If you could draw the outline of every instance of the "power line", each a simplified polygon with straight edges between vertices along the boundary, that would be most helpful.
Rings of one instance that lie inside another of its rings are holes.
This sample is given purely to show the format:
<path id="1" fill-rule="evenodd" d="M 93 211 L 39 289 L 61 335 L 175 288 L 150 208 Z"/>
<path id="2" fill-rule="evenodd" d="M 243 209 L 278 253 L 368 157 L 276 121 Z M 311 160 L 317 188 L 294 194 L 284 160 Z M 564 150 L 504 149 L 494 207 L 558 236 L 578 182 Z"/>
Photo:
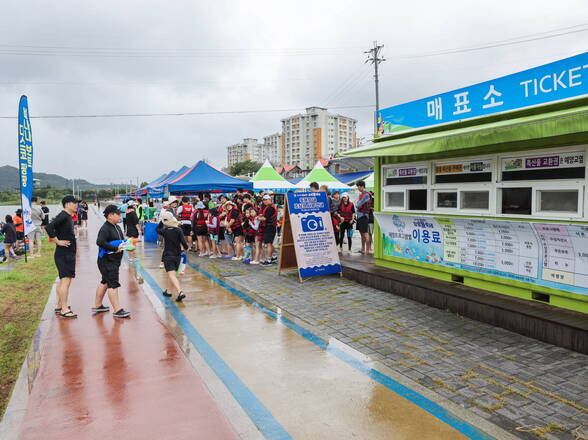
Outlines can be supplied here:
<path id="1" fill-rule="evenodd" d="M 253 110 L 218 111 L 206 112 L 189 112 L 167 113 L 153 113 L 119 114 L 99 114 L 77 115 L 50 115 L 30 116 L 31 119 L 62 119 L 85 118 L 115 118 L 138 117 L 157 117 L 162 116 L 166 117 L 189 116 L 223 115 L 228 114 L 245 114 L 268 113 L 291 112 L 306 110 L 303 108 L 290 108 L 288 109 L 275 109 Z M 352 106 L 346 106 L 330 107 L 333 109 L 349 109 L 370 108 L 374 105 L 354 105 Z M 17 116 L 0 116 L 0 119 L 17 119 Z"/>
<path id="2" fill-rule="evenodd" d="M 186 49 L 178 48 L 168 49 L 146 48 L 106 48 L 94 47 L 17 45 L 1 44 L 0 49 L 0 55 L 29 56 L 69 56 L 92 57 L 137 58 L 225 58 L 254 55 L 269 56 L 278 56 L 337 55 L 351 53 L 357 47 L 298 48 L 220 49 Z M 401 55 L 390 58 L 399 59 L 405 59 L 427 57 L 478 50 L 524 43 L 587 31 L 588 24 L 585 23 L 516 37 L 505 40 L 500 40 L 476 46 L 441 50 L 427 53 Z"/>

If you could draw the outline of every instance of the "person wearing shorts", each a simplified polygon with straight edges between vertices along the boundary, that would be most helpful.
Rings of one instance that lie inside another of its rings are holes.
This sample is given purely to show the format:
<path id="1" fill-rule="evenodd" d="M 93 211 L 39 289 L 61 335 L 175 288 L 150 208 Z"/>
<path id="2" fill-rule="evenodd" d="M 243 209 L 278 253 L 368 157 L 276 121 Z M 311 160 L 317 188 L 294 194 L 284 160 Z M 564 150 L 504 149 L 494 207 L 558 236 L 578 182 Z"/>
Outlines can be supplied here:
<path id="1" fill-rule="evenodd" d="M 91 312 L 95 314 L 107 312 L 111 309 L 107 306 L 103 305 L 104 296 L 108 293 L 108 297 L 114 311 L 113 316 L 116 318 L 125 318 L 130 317 L 130 313 L 122 308 L 119 301 L 118 290 L 120 286 L 119 277 L 119 270 L 123 255 L 122 244 L 125 240 L 124 234 L 122 230 L 118 225 L 121 220 L 121 212 L 116 205 L 108 205 L 103 212 L 106 220 L 99 231 L 96 243 L 100 249 L 107 251 L 103 256 L 98 255 L 97 264 L 101 276 L 101 280 L 96 290 L 94 304 Z M 121 244 L 116 245 L 111 242 L 121 241 Z"/>
<path id="2" fill-rule="evenodd" d="M 55 312 L 62 318 L 70 319 L 77 318 L 77 314 L 73 313 L 68 304 L 69 290 L 72 281 L 75 277 L 76 255 L 76 239 L 74 231 L 73 215 L 76 211 L 79 200 L 72 195 L 66 195 L 62 200 L 63 210 L 47 225 L 46 229 L 49 236 L 56 244 L 54 258 L 55 264 L 58 270 L 59 280 L 57 287 L 57 301 Z"/>
<path id="3" fill-rule="evenodd" d="M 163 217 L 162 222 L 158 227 L 158 231 L 164 238 L 164 249 L 162 258 L 167 278 L 166 290 L 162 293 L 166 297 L 172 297 L 171 291 L 175 290 L 177 294 L 176 302 L 181 302 L 186 296 L 183 292 L 176 274 L 180 266 L 182 255 L 182 248 L 187 251 L 189 247 L 179 223 L 171 212 L 166 212 Z"/>

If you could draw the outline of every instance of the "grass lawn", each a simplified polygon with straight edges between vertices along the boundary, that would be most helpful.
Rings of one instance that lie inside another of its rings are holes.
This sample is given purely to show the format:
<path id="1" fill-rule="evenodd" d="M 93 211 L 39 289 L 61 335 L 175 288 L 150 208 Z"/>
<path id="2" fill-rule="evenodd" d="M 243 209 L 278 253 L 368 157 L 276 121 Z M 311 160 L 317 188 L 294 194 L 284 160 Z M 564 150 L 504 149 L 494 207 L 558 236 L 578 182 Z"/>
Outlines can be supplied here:
<path id="1" fill-rule="evenodd" d="M 44 242 L 42 257 L 30 259 L 25 263 L 23 258 L 15 264 L 14 270 L 7 272 L 0 272 L 0 417 L 3 415 L 13 387 L 30 346 L 33 335 L 37 327 L 48 296 L 57 274 L 53 261 L 54 244 Z"/>

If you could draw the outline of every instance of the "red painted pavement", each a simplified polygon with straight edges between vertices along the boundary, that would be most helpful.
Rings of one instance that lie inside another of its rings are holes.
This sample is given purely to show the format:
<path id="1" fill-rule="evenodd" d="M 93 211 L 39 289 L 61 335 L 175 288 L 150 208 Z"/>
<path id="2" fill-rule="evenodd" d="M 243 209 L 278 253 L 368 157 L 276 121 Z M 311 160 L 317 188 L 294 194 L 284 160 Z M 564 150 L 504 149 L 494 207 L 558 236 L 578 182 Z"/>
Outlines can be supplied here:
<path id="1" fill-rule="evenodd" d="M 238 437 L 222 413 L 201 379 L 192 368 L 167 328 L 162 324 L 126 266 L 121 267 L 121 286 L 119 290 L 122 306 L 133 314 L 130 319 L 118 320 L 112 317 L 112 312 L 93 316 L 89 313 L 100 274 L 96 266 L 95 225 L 90 231 L 88 239 L 81 238 L 78 244 L 77 276 L 72 285 L 69 304 L 79 317 L 74 320 L 64 320 L 54 316 L 46 344 L 43 348 L 40 369 L 34 384 L 20 434 L 21 439 L 113 439 L 233 439 Z M 98 222 L 98 217 L 91 217 L 91 221 Z"/>

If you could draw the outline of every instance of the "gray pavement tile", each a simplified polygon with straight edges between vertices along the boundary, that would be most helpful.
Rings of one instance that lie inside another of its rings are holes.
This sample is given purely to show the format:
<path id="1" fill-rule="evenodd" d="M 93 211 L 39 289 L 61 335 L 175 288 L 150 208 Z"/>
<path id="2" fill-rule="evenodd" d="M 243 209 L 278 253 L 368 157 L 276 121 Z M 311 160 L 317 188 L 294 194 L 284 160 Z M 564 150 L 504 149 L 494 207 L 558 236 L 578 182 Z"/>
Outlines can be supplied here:
<path id="1" fill-rule="evenodd" d="M 293 274 L 277 278 L 275 268 L 243 267 L 232 262 L 211 262 L 197 260 L 205 268 L 218 267 L 223 272 L 246 272 L 244 276 L 229 276 L 224 280 L 235 287 L 261 296 L 271 303 L 315 326 L 323 335 L 333 337 L 382 363 L 397 372 L 405 375 L 521 438 L 538 439 L 535 434 L 513 431 L 524 424 L 555 422 L 561 424 L 586 421 L 588 402 L 588 356 L 557 347 L 441 310 L 431 308 L 416 302 L 339 278 L 313 278 L 301 285 Z M 568 439 L 571 434 L 552 432 L 544 438 Z M 534 391 L 523 383 L 532 381 L 533 385 L 545 392 Z M 560 399 L 573 400 L 581 409 L 568 405 Z"/>

